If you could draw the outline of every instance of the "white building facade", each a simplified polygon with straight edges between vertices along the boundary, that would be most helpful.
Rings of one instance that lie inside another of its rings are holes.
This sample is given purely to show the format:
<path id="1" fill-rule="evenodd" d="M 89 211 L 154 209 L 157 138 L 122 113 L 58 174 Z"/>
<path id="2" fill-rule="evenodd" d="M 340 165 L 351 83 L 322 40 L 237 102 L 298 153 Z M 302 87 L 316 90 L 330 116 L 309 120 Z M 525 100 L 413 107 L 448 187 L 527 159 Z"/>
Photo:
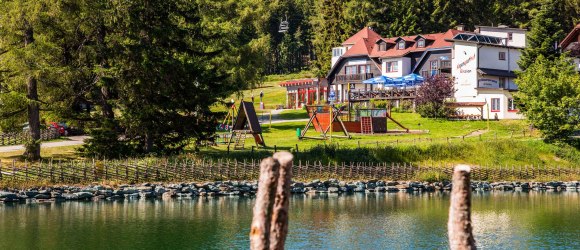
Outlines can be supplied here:
<path id="1" fill-rule="evenodd" d="M 459 103 L 484 103 L 483 112 L 474 108 L 458 108 L 461 113 L 467 115 L 477 115 L 482 113 L 484 119 L 523 119 L 513 98 L 513 93 L 517 91 L 517 87 L 514 82 L 516 76 L 514 71 L 520 70 L 517 63 L 521 55 L 521 51 L 525 46 L 525 30 L 502 27 L 478 27 L 475 33 L 460 33 L 453 38 L 452 61 L 452 74 L 456 82 L 455 100 Z"/>

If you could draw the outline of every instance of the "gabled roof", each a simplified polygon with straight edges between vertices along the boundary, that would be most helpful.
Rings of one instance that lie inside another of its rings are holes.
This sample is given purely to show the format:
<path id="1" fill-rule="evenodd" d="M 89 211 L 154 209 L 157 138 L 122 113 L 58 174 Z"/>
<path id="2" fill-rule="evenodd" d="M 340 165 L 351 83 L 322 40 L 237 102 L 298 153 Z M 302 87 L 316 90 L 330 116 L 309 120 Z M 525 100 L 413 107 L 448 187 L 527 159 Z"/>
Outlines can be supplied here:
<path id="1" fill-rule="evenodd" d="M 560 44 L 560 47 L 563 49 L 567 47 L 570 43 L 574 42 L 574 39 L 577 39 L 579 34 L 580 34 L 580 23 L 573 28 L 573 29 L 564 39 Z"/>
<path id="2" fill-rule="evenodd" d="M 345 54 L 343 54 L 343 57 L 355 56 L 364 55 L 369 55 L 372 51 L 376 44 L 375 42 L 371 42 L 370 40 L 365 38 L 361 38 L 361 39 L 354 43 L 354 44 L 351 48 L 347 50 Z"/>
<path id="3" fill-rule="evenodd" d="M 369 27 L 365 27 L 342 43 L 342 45 L 353 45 L 357 43 L 360 39 L 366 39 L 370 41 L 375 42 L 379 39 L 381 39 L 381 36 L 374 31 Z"/>
<path id="4" fill-rule="evenodd" d="M 418 47 L 413 44 L 408 46 L 402 50 L 395 47 L 388 49 L 385 51 L 378 51 L 378 47 L 374 48 L 371 54 L 371 57 L 386 58 L 390 58 L 401 57 L 413 52 L 422 52 L 431 49 L 450 47 L 452 46 L 452 42 L 446 41 L 446 39 L 452 39 L 455 35 L 460 33 L 462 31 L 451 29 L 443 33 L 425 34 L 409 36 L 388 38 L 382 40 L 388 41 L 392 41 L 393 43 L 398 40 L 403 39 L 403 40 L 415 43 L 415 39 L 419 36 L 431 41 L 431 42 L 425 44 L 425 47 Z"/>

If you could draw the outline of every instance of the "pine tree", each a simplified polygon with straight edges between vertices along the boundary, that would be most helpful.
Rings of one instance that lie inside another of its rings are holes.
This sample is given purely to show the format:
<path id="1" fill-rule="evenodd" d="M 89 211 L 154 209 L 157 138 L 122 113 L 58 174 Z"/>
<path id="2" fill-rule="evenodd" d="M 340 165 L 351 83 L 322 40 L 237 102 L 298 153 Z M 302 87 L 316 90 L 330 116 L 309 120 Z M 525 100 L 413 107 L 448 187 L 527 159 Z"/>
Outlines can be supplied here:
<path id="1" fill-rule="evenodd" d="M 326 76 L 330 68 L 332 48 L 340 45 L 342 41 L 352 34 L 346 34 L 344 30 L 343 5 L 342 1 L 336 0 L 321 0 L 316 2 L 315 6 L 316 14 L 312 19 L 313 45 L 316 58 L 313 63 L 313 69 L 316 75 L 322 77 Z"/>
<path id="2" fill-rule="evenodd" d="M 54 36 L 55 18 L 58 14 L 54 3 L 50 1 L 34 0 L 14 0 L 10 1 L 4 1 L 0 8 L 0 34 L 0 72 L 2 72 L 2 85 L 4 90 L 3 98 L 10 99 L 5 102 L 23 105 L 10 112 L 1 115 L 6 116 L 15 116 L 26 110 L 30 136 L 26 144 L 25 156 L 31 160 L 40 160 L 40 136 L 41 130 L 40 111 L 43 104 L 42 94 L 47 92 L 45 86 L 53 80 L 55 68 L 60 64 L 55 56 L 60 53 L 59 47 L 55 43 L 59 38 Z"/>
<path id="3" fill-rule="evenodd" d="M 540 9 L 534 16 L 531 22 L 531 28 L 527 35 L 527 42 L 526 47 L 523 51 L 518 64 L 521 70 L 526 70 L 536 59 L 539 55 L 543 55 L 547 59 L 551 60 L 558 57 L 557 45 L 565 35 L 563 28 L 564 19 L 562 15 L 563 4 L 563 0 L 543 0 Z"/>

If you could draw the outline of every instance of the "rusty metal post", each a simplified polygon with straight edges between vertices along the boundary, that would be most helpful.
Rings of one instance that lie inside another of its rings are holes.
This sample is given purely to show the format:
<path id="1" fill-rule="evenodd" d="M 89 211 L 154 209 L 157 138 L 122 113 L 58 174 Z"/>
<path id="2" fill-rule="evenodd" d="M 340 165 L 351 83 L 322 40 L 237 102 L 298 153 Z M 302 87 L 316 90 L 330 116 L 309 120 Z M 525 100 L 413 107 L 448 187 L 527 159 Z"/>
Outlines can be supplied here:
<path id="1" fill-rule="evenodd" d="M 475 241 L 472 233 L 471 210 L 471 198 L 470 175 L 470 167 L 466 165 L 457 165 L 454 169 L 452 186 L 451 201 L 449 213 L 448 230 L 450 249 L 454 250 L 459 249 L 476 249 Z"/>

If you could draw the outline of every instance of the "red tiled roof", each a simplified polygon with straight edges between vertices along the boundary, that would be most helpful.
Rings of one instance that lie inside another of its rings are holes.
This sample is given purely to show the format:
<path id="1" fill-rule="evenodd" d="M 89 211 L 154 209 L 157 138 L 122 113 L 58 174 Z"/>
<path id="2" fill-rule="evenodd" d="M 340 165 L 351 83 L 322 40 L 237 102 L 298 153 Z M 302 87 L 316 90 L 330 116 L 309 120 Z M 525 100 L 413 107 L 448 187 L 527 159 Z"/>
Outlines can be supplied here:
<path id="1" fill-rule="evenodd" d="M 372 42 L 365 38 L 361 38 L 361 39 L 354 43 L 354 45 L 349 49 L 346 52 L 343 56 L 344 57 L 359 55 L 368 55 L 372 52 L 374 47 L 376 46 L 375 42 Z"/>
<path id="2" fill-rule="evenodd" d="M 573 40 L 578 38 L 578 34 L 580 31 L 580 23 L 578 23 L 568 35 L 564 38 L 560 44 L 560 47 L 564 49 L 565 48 L 571 43 L 575 41 Z"/>
<path id="3" fill-rule="evenodd" d="M 360 39 L 366 39 L 370 41 L 374 42 L 381 38 L 382 37 L 370 28 L 369 27 L 365 27 L 342 43 L 342 45 L 353 45 L 357 43 Z"/>
<path id="4" fill-rule="evenodd" d="M 452 46 L 452 42 L 446 41 L 444 40 L 453 38 L 457 34 L 462 31 L 456 30 L 451 29 L 444 33 L 426 34 L 420 35 L 427 39 L 431 41 L 423 48 L 418 48 L 415 44 L 415 39 L 418 35 L 409 36 L 388 38 L 384 40 L 390 43 L 393 43 L 400 38 L 404 39 L 407 43 L 407 47 L 403 50 L 399 50 L 396 46 L 392 46 L 385 51 L 378 51 L 378 46 L 375 46 L 370 56 L 373 57 L 387 58 L 394 57 L 400 57 L 412 52 L 420 51 L 424 51 L 430 49 L 448 47 Z"/>
<path id="5" fill-rule="evenodd" d="M 279 83 L 279 85 L 283 87 L 294 86 L 300 86 L 313 84 L 314 80 L 315 79 L 297 79 L 295 80 L 290 80 L 283 82 Z"/>

